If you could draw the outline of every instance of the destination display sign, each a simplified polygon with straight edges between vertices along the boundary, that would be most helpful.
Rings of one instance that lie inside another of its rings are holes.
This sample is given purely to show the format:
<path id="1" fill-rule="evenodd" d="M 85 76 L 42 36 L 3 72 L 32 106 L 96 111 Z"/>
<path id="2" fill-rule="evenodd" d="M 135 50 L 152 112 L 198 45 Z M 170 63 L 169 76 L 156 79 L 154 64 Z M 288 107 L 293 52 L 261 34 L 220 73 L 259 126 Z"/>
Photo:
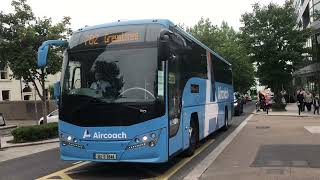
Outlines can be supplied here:
<path id="1" fill-rule="evenodd" d="M 137 41 L 140 39 L 140 34 L 137 32 L 118 32 L 120 33 L 106 34 L 102 36 L 101 35 L 89 34 L 84 36 L 85 40 L 84 45 L 87 46 L 94 46 L 107 45 L 111 43 L 126 43 L 130 42 Z"/>
<path id="2" fill-rule="evenodd" d="M 158 36 L 162 27 L 160 25 L 152 24 L 150 25 L 133 25 L 115 26 L 99 28 L 95 29 L 91 29 L 77 32 L 72 35 L 69 41 L 69 45 L 70 49 L 75 50 L 80 50 L 100 48 L 113 45 L 119 45 L 132 44 L 144 42 L 148 42 L 157 41 Z"/>

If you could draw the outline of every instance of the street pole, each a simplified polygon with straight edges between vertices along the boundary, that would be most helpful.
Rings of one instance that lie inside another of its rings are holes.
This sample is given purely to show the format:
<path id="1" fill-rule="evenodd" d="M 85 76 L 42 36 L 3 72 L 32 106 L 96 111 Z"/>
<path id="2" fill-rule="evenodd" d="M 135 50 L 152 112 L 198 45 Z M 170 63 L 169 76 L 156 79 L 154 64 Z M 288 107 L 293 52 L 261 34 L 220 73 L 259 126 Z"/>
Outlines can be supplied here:
<path id="1" fill-rule="evenodd" d="M 34 98 L 35 112 L 35 118 L 36 124 L 38 124 L 37 117 L 37 106 L 36 95 L 36 91 L 34 88 L 34 94 L 35 98 Z"/>
<path id="2" fill-rule="evenodd" d="M 23 100 L 23 95 L 22 82 L 20 77 L 20 90 L 21 96 L 21 100 Z"/>

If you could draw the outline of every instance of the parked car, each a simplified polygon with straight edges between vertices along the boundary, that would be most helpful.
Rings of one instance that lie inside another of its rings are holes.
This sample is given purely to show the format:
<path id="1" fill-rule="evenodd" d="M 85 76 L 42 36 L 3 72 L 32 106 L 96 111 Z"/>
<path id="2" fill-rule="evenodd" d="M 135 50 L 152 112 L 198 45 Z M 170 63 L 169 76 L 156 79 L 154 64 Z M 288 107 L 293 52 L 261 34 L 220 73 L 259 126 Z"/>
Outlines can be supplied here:
<path id="1" fill-rule="evenodd" d="M 59 116 L 59 111 L 57 110 L 55 110 L 53 111 L 47 115 L 47 123 L 49 123 L 58 122 Z M 41 117 L 38 122 L 38 126 L 39 125 L 43 124 L 44 120 L 44 117 Z"/>
<path id="2" fill-rule="evenodd" d="M 236 93 L 234 95 L 234 115 L 237 116 L 241 115 L 243 112 L 243 105 L 244 103 L 242 97 Z"/>

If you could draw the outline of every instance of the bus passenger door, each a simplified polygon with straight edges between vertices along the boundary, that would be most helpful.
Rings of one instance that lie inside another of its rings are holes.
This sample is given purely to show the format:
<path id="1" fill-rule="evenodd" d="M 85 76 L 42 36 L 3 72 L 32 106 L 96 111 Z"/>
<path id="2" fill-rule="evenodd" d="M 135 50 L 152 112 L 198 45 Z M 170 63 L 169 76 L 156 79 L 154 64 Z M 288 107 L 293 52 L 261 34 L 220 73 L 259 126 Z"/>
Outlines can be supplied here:
<path id="1" fill-rule="evenodd" d="M 182 132 L 181 113 L 182 89 L 180 86 L 181 82 L 181 76 L 179 68 L 179 62 L 178 58 L 176 58 L 173 60 L 168 61 L 168 108 L 169 130 L 169 155 L 171 155 L 176 152 L 182 149 L 183 145 L 182 134 Z"/>

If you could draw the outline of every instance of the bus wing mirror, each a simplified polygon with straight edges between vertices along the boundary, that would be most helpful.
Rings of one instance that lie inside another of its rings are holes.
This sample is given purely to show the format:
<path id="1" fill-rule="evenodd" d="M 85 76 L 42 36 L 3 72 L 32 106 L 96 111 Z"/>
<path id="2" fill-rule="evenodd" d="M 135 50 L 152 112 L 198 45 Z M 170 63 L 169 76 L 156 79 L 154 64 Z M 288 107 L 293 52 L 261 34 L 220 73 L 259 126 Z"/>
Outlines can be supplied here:
<path id="1" fill-rule="evenodd" d="M 47 62 L 47 58 L 50 46 L 50 45 L 61 46 L 66 46 L 68 45 L 67 41 L 63 40 L 50 40 L 43 42 L 43 43 L 38 49 L 38 57 L 37 61 L 38 67 L 40 67 L 42 68 L 46 66 Z"/>
<path id="2" fill-rule="evenodd" d="M 160 32 L 160 38 L 161 42 L 169 42 L 170 41 L 171 37 L 173 34 L 173 32 L 167 29 L 162 29 Z"/>
<path id="3" fill-rule="evenodd" d="M 49 45 L 44 45 L 46 46 L 41 46 L 38 50 L 38 66 L 41 67 L 45 67 L 47 63 L 47 58 L 49 47 Z"/>

